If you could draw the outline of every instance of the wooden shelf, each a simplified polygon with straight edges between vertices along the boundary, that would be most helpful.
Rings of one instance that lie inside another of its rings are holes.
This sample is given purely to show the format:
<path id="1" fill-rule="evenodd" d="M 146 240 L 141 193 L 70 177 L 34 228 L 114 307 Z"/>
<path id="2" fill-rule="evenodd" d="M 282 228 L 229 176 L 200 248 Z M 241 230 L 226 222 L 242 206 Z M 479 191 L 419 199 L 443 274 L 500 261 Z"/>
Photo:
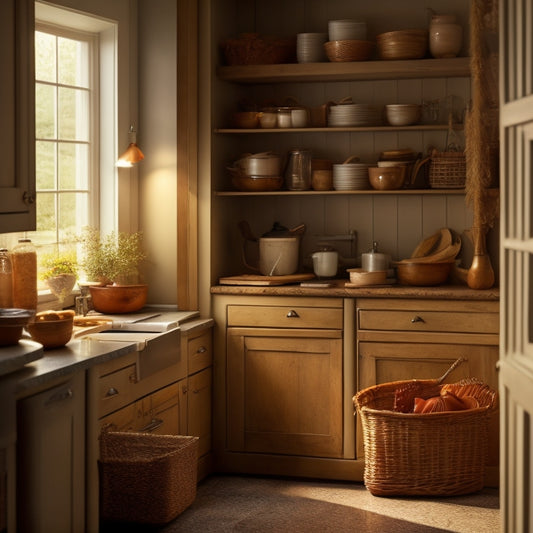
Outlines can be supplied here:
<path id="1" fill-rule="evenodd" d="M 369 190 L 347 190 L 316 191 L 312 190 L 300 191 L 289 191 L 285 190 L 258 192 L 230 191 L 214 191 L 214 196 L 225 197 L 260 196 L 327 196 L 350 195 L 465 195 L 465 189 L 405 189 L 382 191 L 371 189 Z"/>
<path id="2" fill-rule="evenodd" d="M 385 61 L 364 61 L 360 62 L 318 63 L 261 65 L 223 66 L 217 68 L 217 75 L 220 80 L 237 83 L 258 83 L 348 81 L 367 80 L 400 79 L 458 77 L 470 77 L 470 58 L 466 57 L 456 58 Z"/>
<path id="3" fill-rule="evenodd" d="M 257 128 L 253 129 L 233 128 L 218 128 L 214 130 L 215 133 L 224 134 L 240 134 L 291 133 L 319 133 L 324 132 L 328 133 L 341 132 L 383 132 L 406 131 L 446 131 L 449 125 L 439 124 L 434 125 L 391 126 L 375 126 L 353 127 L 325 127 L 293 128 Z M 455 130 L 463 129 L 463 125 L 454 125 Z"/>

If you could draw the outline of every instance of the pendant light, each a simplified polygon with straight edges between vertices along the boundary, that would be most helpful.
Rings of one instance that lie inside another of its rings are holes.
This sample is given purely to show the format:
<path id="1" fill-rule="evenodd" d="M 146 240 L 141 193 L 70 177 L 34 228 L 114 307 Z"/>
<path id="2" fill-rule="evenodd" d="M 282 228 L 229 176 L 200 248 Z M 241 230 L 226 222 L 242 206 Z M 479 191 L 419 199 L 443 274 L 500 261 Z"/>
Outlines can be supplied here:
<path id="1" fill-rule="evenodd" d="M 130 138 L 130 143 L 128 147 L 124 153 L 120 156 L 115 166 L 122 167 L 131 167 L 144 159 L 144 155 L 138 146 L 136 142 L 136 132 L 134 129 L 133 125 L 131 125 L 128 133 Z"/>

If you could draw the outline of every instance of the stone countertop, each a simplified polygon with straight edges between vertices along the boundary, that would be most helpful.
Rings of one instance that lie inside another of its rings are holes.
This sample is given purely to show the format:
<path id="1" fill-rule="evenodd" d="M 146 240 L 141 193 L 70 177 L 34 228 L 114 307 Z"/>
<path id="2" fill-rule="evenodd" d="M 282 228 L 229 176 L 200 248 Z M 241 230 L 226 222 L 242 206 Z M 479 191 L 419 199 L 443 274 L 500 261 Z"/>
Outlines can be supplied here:
<path id="1" fill-rule="evenodd" d="M 466 300 L 486 300 L 499 301 L 499 288 L 495 287 L 485 290 L 475 290 L 463 285 L 442 285 L 434 287 L 420 287 L 397 285 L 353 288 L 344 286 L 346 280 L 334 280 L 332 287 L 303 287 L 299 284 L 287 285 L 259 286 L 231 285 L 220 285 L 212 286 L 211 294 L 230 295 L 273 296 L 336 297 L 341 298 L 404 298 Z"/>

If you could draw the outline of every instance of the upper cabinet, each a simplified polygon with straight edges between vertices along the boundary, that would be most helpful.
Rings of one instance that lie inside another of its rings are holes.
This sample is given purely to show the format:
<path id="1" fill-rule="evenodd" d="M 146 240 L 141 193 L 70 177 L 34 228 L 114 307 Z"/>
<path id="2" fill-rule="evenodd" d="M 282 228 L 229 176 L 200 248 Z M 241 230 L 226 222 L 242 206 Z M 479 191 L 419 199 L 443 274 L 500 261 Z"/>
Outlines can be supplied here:
<path id="1" fill-rule="evenodd" d="M 0 116 L 2 120 L 0 131 L 0 159 L 2 163 L 2 169 L 0 173 L 0 233 L 29 230 L 35 229 L 36 219 L 35 190 L 35 127 L 34 54 L 34 0 L 3 0 L 0 4 L 0 67 L 2 71 L 2 81 L 0 85 Z"/>

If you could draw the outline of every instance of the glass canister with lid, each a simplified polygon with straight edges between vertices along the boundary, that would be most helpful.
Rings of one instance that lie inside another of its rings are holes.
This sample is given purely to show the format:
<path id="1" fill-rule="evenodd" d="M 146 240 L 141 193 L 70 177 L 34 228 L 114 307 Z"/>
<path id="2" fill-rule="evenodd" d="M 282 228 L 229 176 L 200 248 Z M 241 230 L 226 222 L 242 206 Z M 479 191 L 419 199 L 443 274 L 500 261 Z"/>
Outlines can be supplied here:
<path id="1" fill-rule="evenodd" d="M 311 167 L 312 157 L 312 152 L 308 149 L 297 149 L 289 151 L 288 159 L 285 171 L 285 183 L 288 190 L 308 190 L 311 186 L 312 171 Z"/>
<path id="2" fill-rule="evenodd" d="M 14 247 L 11 255 L 13 274 L 13 307 L 23 309 L 36 310 L 38 297 L 37 286 L 37 256 L 35 247 L 30 239 L 19 239 L 18 244 Z"/>

